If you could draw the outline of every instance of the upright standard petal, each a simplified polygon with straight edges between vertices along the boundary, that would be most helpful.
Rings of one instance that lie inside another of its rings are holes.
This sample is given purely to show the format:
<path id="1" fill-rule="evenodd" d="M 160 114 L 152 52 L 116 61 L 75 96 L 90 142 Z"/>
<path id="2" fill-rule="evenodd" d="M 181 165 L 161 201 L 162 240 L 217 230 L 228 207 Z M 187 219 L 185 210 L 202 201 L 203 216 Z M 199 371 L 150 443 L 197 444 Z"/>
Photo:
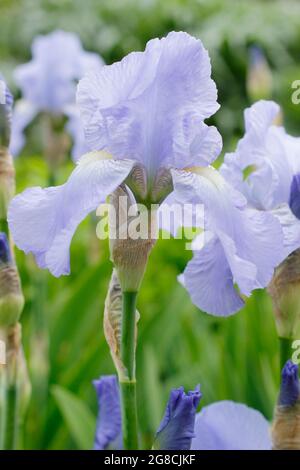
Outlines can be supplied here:
<path id="1" fill-rule="evenodd" d="M 196 416 L 195 429 L 195 437 L 192 441 L 191 450 L 271 450 L 271 440 L 269 434 L 269 423 L 261 413 L 243 404 L 236 403 L 229 401 L 222 401 L 208 406 L 202 409 Z"/>
<path id="2" fill-rule="evenodd" d="M 104 450 L 121 436 L 121 427 L 122 423 L 121 418 L 120 399 L 118 381 L 116 376 L 112 375 L 113 376 L 104 376 L 97 380 L 93 381 L 94 386 L 97 394 L 99 410 L 96 427 L 94 450 Z"/>
<path id="3" fill-rule="evenodd" d="M 109 159 L 103 152 L 91 152 L 80 159 L 77 166 L 66 183 L 61 186 L 43 189 L 39 187 L 28 189 L 13 199 L 10 205 L 8 215 L 8 223 L 16 245 L 26 253 L 32 252 L 35 256 L 39 266 L 48 269 L 55 276 L 69 273 L 70 267 L 70 259 L 69 249 L 74 232 L 82 220 L 93 210 L 126 179 L 133 166 L 134 162 L 127 160 L 121 162 Z"/>
<path id="4" fill-rule="evenodd" d="M 243 305 L 234 290 L 235 282 L 243 294 L 249 296 L 253 289 L 265 287 L 270 281 L 275 267 L 282 261 L 284 254 L 282 229 L 278 220 L 271 214 L 249 209 L 245 206 L 246 202 L 245 198 L 227 184 L 214 168 L 193 169 L 197 173 L 172 171 L 175 197 L 183 204 L 190 203 L 204 203 L 205 229 L 215 235 L 201 251 L 189 263 L 183 276 L 183 282 L 197 306 L 209 313 L 217 315 L 227 315 L 236 311 Z M 210 286 L 207 290 L 207 272 L 210 280 Z M 206 261 L 206 267 L 203 261 L 204 257 Z M 275 251 L 272 246 L 277 246 Z"/>
<path id="5" fill-rule="evenodd" d="M 300 385 L 298 373 L 298 365 L 293 363 L 289 360 L 285 365 L 282 371 L 281 385 L 280 390 L 279 401 L 279 405 L 286 406 L 293 406 L 298 400 L 300 396 Z"/>
<path id="6" fill-rule="evenodd" d="M 197 163 L 196 156 L 198 151 L 200 162 L 207 157 L 210 162 L 215 152 L 214 148 L 219 146 L 220 138 L 215 129 L 205 136 L 208 142 L 213 140 L 213 148 L 208 155 L 204 155 L 205 144 L 201 147 L 199 135 L 205 133 L 201 126 L 204 119 L 212 115 L 218 109 L 216 88 L 211 76 L 211 68 L 208 54 L 200 41 L 183 32 L 173 32 L 161 40 L 156 39 L 149 41 L 144 52 L 131 53 L 121 61 L 110 66 L 104 66 L 99 72 L 90 74 L 81 80 L 78 87 L 77 99 L 81 112 L 88 144 L 94 149 L 104 149 L 118 159 L 131 158 L 142 163 L 152 175 L 161 167 L 175 166 L 180 168 Z"/>
<path id="7" fill-rule="evenodd" d="M 247 197 L 248 202 L 254 207 L 261 210 L 271 210 L 280 204 L 288 202 L 289 195 L 293 172 L 292 168 L 296 159 L 295 155 L 297 147 L 300 165 L 300 147 L 295 138 L 288 136 L 283 128 L 273 125 L 280 109 L 277 104 L 271 101 L 259 101 L 245 111 L 245 125 L 246 131 L 244 137 L 239 141 L 236 152 L 225 155 L 224 162 L 220 170 L 225 178 Z"/>
<path id="8" fill-rule="evenodd" d="M 194 436 L 194 429 L 196 410 L 201 398 L 200 388 L 198 385 L 195 390 L 185 393 L 183 387 L 172 390 L 166 410 L 165 415 L 157 431 L 153 448 L 158 450 L 189 450 L 191 446 L 191 441 Z"/>

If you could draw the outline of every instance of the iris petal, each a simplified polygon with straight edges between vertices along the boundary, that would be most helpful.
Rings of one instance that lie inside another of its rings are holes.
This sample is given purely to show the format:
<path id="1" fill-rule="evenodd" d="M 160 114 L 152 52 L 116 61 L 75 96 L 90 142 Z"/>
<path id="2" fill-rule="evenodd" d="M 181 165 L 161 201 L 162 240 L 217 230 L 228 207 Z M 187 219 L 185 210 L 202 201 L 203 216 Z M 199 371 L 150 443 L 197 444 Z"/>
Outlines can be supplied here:
<path id="1" fill-rule="evenodd" d="M 94 449 L 97 450 L 104 450 L 121 436 L 121 415 L 120 402 L 119 389 L 117 377 L 112 375 L 113 376 L 104 376 L 93 382 L 97 395 L 99 408 L 99 412 L 97 420 L 96 429 Z"/>
<path id="2" fill-rule="evenodd" d="M 236 311 L 242 304 L 241 300 L 234 294 L 233 285 L 237 283 L 242 293 L 249 296 L 253 289 L 264 287 L 270 282 L 274 269 L 282 260 L 284 256 L 283 239 L 282 231 L 278 220 L 271 214 L 250 209 L 244 206 L 242 197 L 238 192 L 234 191 L 216 171 L 210 168 L 198 170 L 198 174 L 187 172 L 172 171 L 175 196 L 182 204 L 191 203 L 204 203 L 205 230 L 212 232 L 215 238 L 205 247 L 205 251 L 200 251 L 190 263 L 184 273 L 183 281 L 196 305 L 209 313 L 221 315 L 227 315 Z M 200 253 L 204 256 L 209 267 L 210 288 L 207 290 L 207 282 L 204 264 Z M 226 297 L 222 308 L 220 292 Z M 200 292 L 204 294 L 200 300 Z M 222 271 L 223 279 L 219 278 Z M 272 247 L 276 245 L 276 252 Z M 211 290 L 211 296 L 207 291 Z"/>
<path id="3" fill-rule="evenodd" d="M 279 401 L 279 405 L 290 406 L 294 406 L 300 396 L 300 384 L 298 374 L 298 365 L 294 364 L 289 360 L 285 365 L 282 371 L 282 375 L 280 392 Z"/>
<path id="4" fill-rule="evenodd" d="M 15 75 L 15 79 L 23 94 L 24 98 L 41 111 L 46 111 L 54 113 L 61 113 L 65 105 L 75 102 L 76 86 L 75 81 L 82 77 L 85 72 L 89 69 L 102 66 L 103 62 L 96 54 L 83 51 L 78 35 L 58 30 L 44 36 L 38 36 L 34 39 L 32 47 L 32 60 L 26 64 L 21 65 L 16 68 Z"/>

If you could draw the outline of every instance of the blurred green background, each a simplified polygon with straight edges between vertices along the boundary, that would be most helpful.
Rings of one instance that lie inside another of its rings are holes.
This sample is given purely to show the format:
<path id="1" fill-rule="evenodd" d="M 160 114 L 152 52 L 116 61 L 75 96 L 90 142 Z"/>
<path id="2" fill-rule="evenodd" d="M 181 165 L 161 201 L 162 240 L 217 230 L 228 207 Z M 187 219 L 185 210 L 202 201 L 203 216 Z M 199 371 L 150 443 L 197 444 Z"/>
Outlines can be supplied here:
<path id="1" fill-rule="evenodd" d="M 285 124 L 292 134 L 300 134 L 300 108 L 291 103 L 291 83 L 300 77 L 300 5 L 298 1 L 166 0 L 0 0 L 0 69 L 8 80 L 16 96 L 18 92 L 12 81 L 12 73 L 15 66 L 30 59 L 30 47 L 33 36 L 59 28 L 79 33 L 85 49 L 99 52 L 109 64 L 130 51 L 143 49 L 147 40 L 174 30 L 185 30 L 202 39 L 212 58 L 213 76 L 218 86 L 221 109 L 212 120 L 218 127 L 223 137 L 225 149 L 233 149 L 243 130 L 243 109 L 250 105 L 257 92 L 249 89 L 252 46 L 258 46 L 262 50 L 273 78 L 270 90 L 261 90 L 261 95 L 275 99 L 283 108 Z M 243 310 L 230 319 L 218 319 L 201 312 L 191 304 L 190 298 L 176 280 L 192 253 L 185 250 L 184 240 L 160 240 L 153 251 L 138 300 L 140 315 L 137 357 L 139 415 L 143 446 L 149 446 L 162 415 L 171 388 L 183 385 L 189 390 L 200 382 L 203 394 L 202 406 L 217 400 L 230 399 L 245 403 L 258 409 L 271 419 L 279 382 L 279 366 L 278 347 L 270 301 L 266 293 L 255 291 Z M 104 301 L 112 267 L 110 262 L 107 243 L 97 240 L 95 234 L 96 218 L 90 217 L 79 227 L 73 240 L 71 254 L 72 273 L 69 277 L 57 279 L 37 269 L 31 257 L 16 253 L 27 304 L 22 317 L 24 343 L 33 389 L 31 402 L 24 428 L 24 447 L 58 449 L 91 448 L 97 410 L 96 398 L 91 381 L 101 375 L 115 373 L 104 337 L 102 326 Z M 20 156 L 16 161 L 18 191 L 33 185 L 46 185 L 49 177 L 46 164 L 33 145 L 24 157 Z M 62 183 L 72 170 L 71 161 L 61 169 L 58 179 Z"/>

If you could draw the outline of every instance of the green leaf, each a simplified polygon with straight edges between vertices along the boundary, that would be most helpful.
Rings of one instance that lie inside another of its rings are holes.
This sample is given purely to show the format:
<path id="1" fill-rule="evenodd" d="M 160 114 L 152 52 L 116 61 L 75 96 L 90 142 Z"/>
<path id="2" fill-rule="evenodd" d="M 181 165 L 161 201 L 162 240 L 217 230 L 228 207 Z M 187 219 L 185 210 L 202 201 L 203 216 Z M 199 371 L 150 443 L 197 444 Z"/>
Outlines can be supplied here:
<path id="1" fill-rule="evenodd" d="M 96 419 L 86 404 L 70 392 L 62 387 L 56 385 L 51 388 L 52 393 L 63 416 L 66 424 L 78 448 L 84 450 L 90 450 L 93 445 L 96 423 Z"/>

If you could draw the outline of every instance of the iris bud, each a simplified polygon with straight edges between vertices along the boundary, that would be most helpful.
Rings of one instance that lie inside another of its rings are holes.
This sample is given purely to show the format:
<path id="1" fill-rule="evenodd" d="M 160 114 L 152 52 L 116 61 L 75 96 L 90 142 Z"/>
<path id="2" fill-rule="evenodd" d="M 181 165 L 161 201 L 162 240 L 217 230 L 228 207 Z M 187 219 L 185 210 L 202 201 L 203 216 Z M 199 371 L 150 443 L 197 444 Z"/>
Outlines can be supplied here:
<path id="1" fill-rule="evenodd" d="M 121 186 L 112 195 L 109 215 L 110 237 L 110 247 L 111 259 L 114 264 L 121 287 L 123 292 L 137 292 L 144 274 L 148 260 L 149 255 L 157 239 L 157 229 L 156 212 L 149 210 L 144 205 L 140 211 L 140 206 L 136 205 L 133 196 L 125 186 Z"/>
<path id="2" fill-rule="evenodd" d="M 13 103 L 13 99 L 12 95 L 5 82 L 0 75 L 0 147 L 7 147 L 9 146 L 11 130 L 12 109 Z"/>

